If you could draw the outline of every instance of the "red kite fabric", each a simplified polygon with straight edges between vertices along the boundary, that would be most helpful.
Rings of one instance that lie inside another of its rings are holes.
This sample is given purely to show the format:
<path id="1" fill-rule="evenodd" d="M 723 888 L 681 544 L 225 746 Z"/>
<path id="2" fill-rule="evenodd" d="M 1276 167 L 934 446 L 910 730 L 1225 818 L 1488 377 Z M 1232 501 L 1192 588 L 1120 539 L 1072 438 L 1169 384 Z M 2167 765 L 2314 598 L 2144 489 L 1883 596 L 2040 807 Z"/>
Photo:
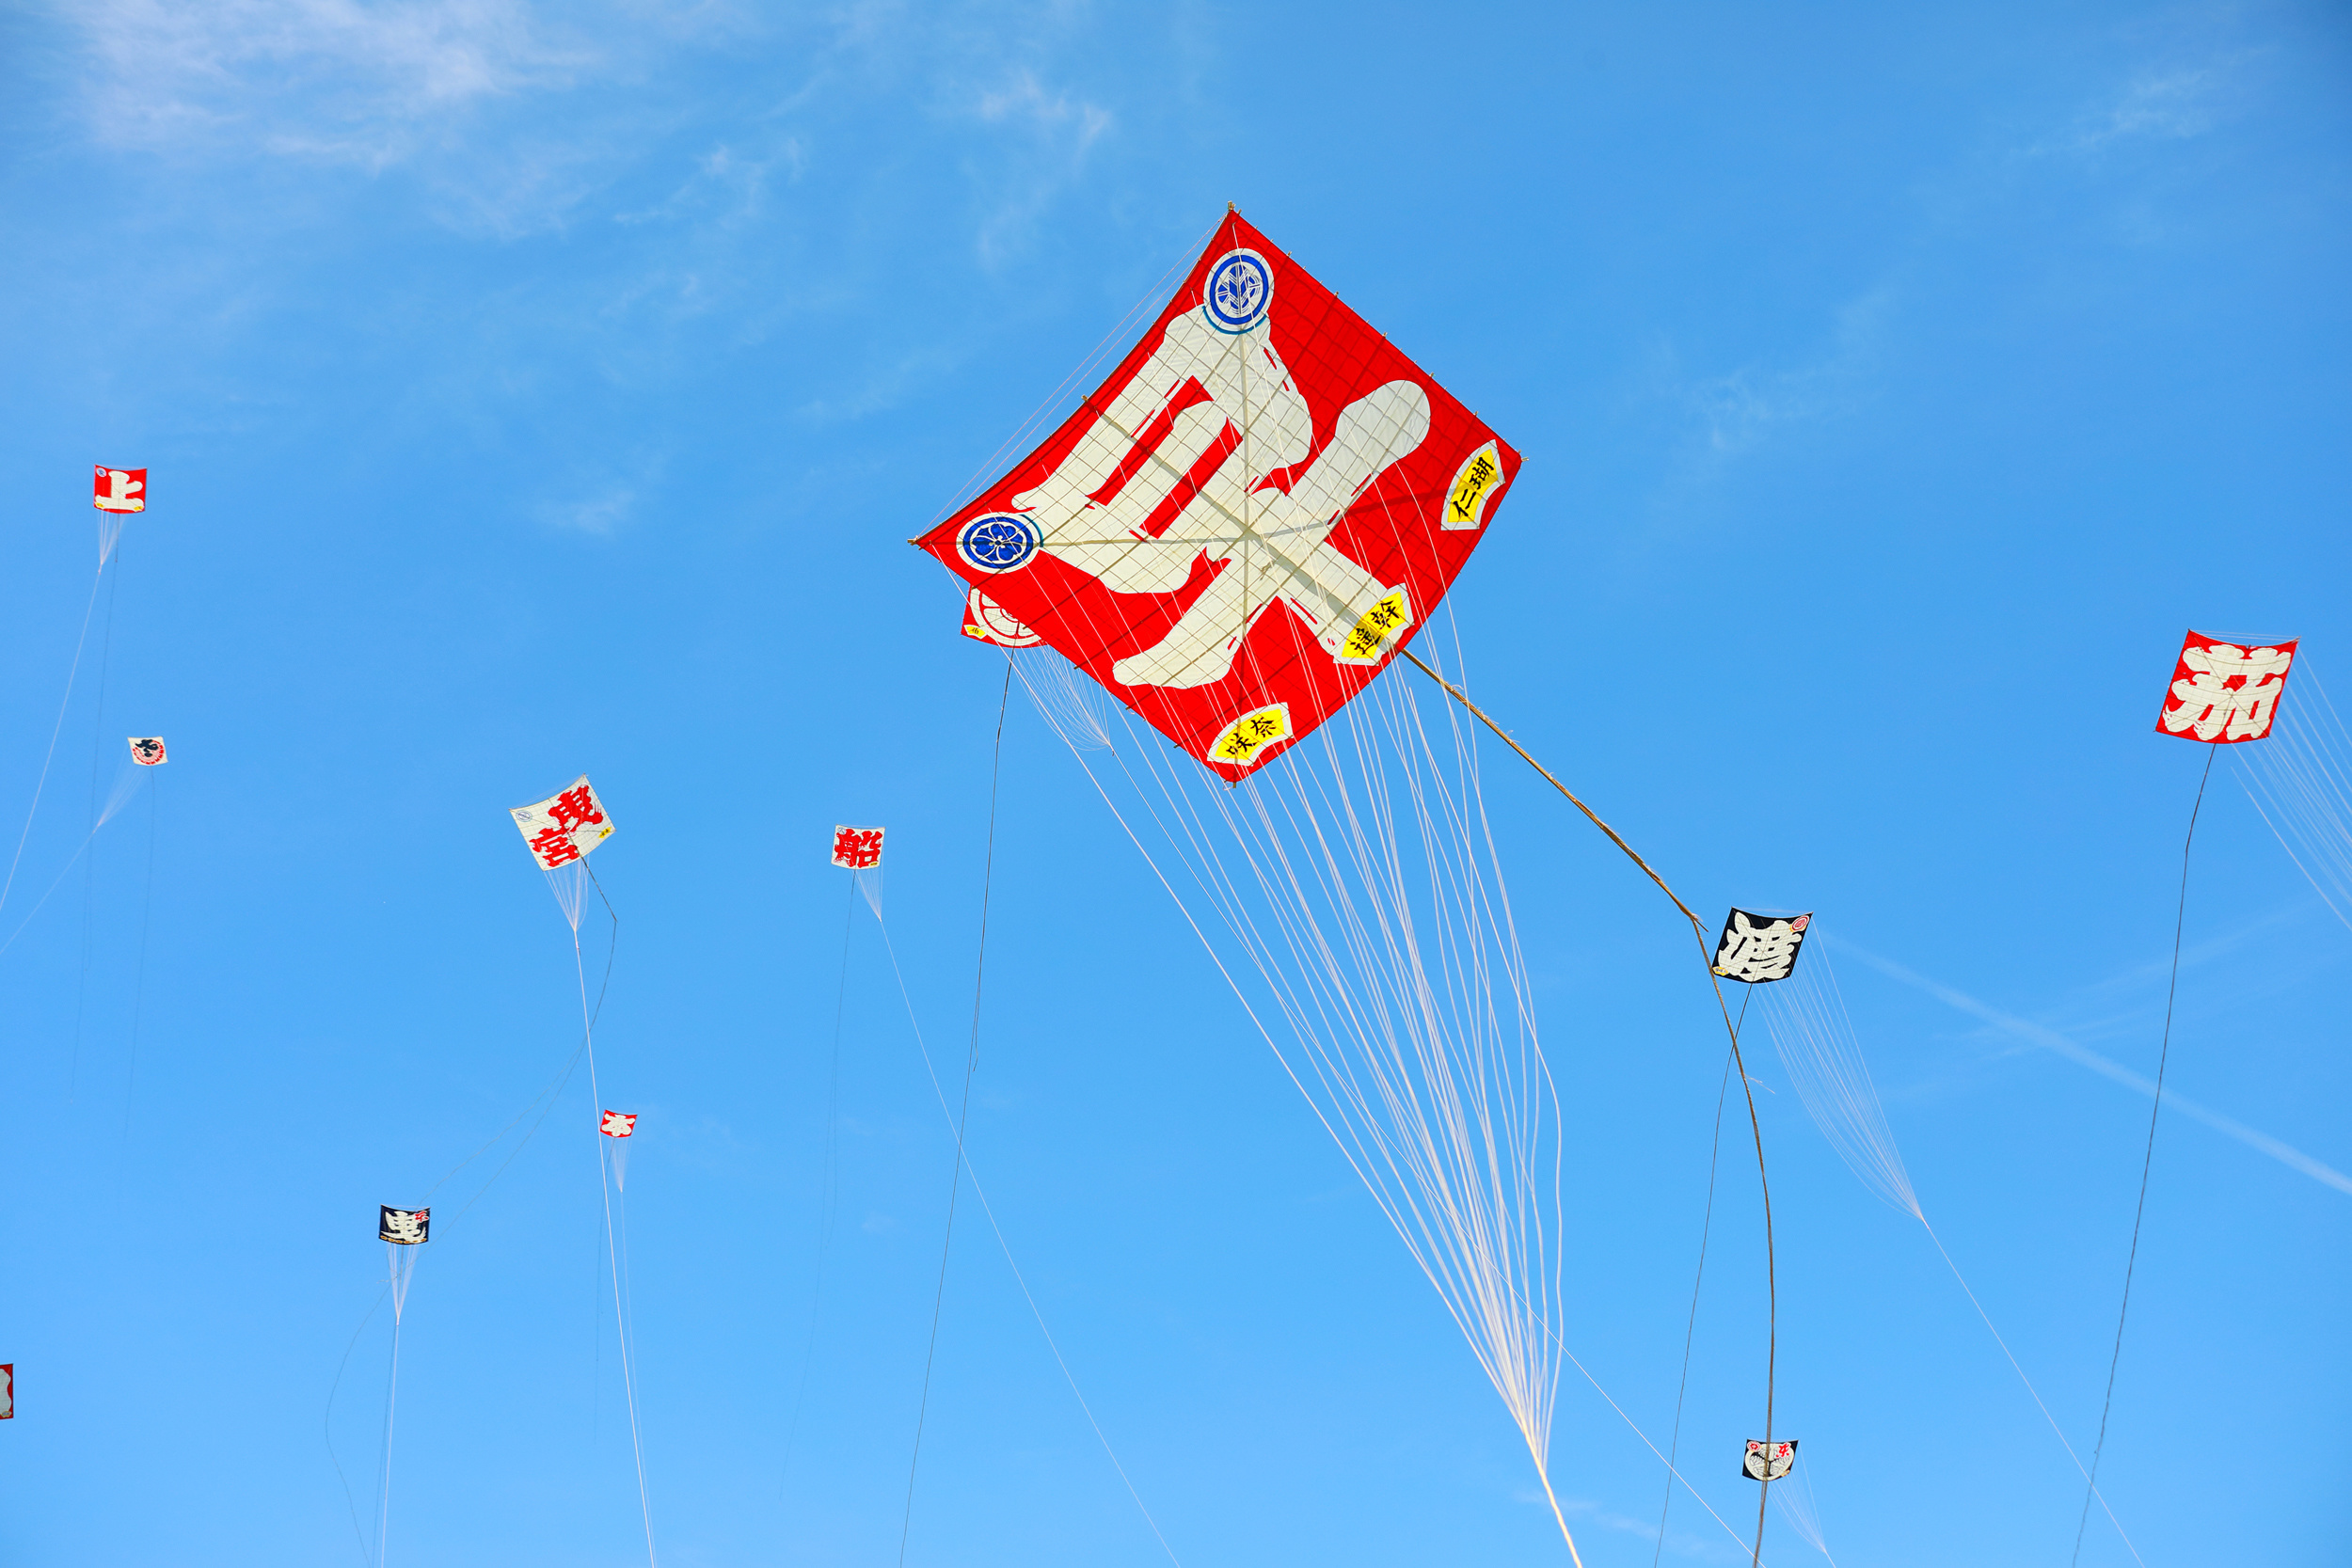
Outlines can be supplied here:
<path id="1" fill-rule="evenodd" d="M 1364 687 L 1425 622 L 1477 544 L 1521 460 L 1485 423 L 1250 225 L 1230 214 L 1173 298 L 1112 374 L 1036 451 L 916 544 L 977 589 L 1010 622 L 1054 647 L 1191 755 L 1225 777 L 1237 778 L 1310 733 Z"/>
<path id="2" fill-rule="evenodd" d="M 1009 648 L 1035 646 L 1042 641 L 1036 633 L 1009 615 L 980 589 L 973 588 L 967 594 L 962 628 L 964 635 L 973 639 Z"/>
<path id="3" fill-rule="evenodd" d="M 148 469 L 113 469 L 102 465 L 95 467 L 93 506 L 100 510 L 114 513 L 137 513 L 145 509 Z"/>
<path id="4" fill-rule="evenodd" d="M 835 826 L 830 863 L 835 866 L 856 870 L 873 869 L 881 863 L 885 829 L 863 828 L 851 826 Z"/>
<path id="5" fill-rule="evenodd" d="M 2263 739 L 2269 734 L 2296 654 L 2298 639 L 2249 648 L 2191 632 L 2187 634 L 2159 715 L 2158 732 L 2214 745 Z"/>
<path id="6" fill-rule="evenodd" d="M 605 1109 L 601 1114 L 600 1131 L 604 1135 L 616 1138 L 625 1138 L 632 1136 L 637 1115 L 621 1113 Z"/>

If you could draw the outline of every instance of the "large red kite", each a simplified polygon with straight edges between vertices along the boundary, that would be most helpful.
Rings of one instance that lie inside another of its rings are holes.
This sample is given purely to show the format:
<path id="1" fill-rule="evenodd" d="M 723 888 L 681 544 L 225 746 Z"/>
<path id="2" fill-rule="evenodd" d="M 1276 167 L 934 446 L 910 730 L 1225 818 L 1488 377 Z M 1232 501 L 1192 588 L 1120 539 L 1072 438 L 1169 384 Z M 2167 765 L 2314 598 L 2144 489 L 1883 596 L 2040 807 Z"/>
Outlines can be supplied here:
<path id="1" fill-rule="evenodd" d="M 1479 541 L 1520 458 L 1470 410 L 1236 214 L 1229 214 L 1174 297 L 1109 378 L 1033 453 L 916 543 L 977 589 L 998 617 L 1054 647 L 1192 756 L 1234 779 L 1304 736 L 1356 694 L 1425 622 Z"/>
<path id="2" fill-rule="evenodd" d="M 2158 732 L 2213 744 L 2235 743 L 2264 738 L 2269 734 L 2295 657 L 2298 639 L 2252 648 L 2230 643 L 2190 630 L 2187 634 L 2159 716 Z"/>

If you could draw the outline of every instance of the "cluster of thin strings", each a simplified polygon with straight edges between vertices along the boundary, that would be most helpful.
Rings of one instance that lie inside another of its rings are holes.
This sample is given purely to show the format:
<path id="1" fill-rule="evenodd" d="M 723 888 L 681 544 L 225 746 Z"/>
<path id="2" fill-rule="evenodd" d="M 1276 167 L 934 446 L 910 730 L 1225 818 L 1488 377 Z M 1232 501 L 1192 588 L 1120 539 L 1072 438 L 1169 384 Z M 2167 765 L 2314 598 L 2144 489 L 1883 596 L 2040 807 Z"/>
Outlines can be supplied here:
<path id="1" fill-rule="evenodd" d="M 409 1283 L 421 1248 L 418 1245 L 386 1243 L 389 1259 L 389 1282 L 395 1321 L 399 1319 L 404 1309 Z"/>
<path id="2" fill-rule="evenodd" d="M 1836 980 L 1833 968 L 1817 930 L 1790 978 L 1761 986 L 1760 1010 L 1784 1069 L 1813 1120 L 1865 1185 L 1891 1205 L 1923 1222 L 1925 1218 L 1890 1129 Z"/>
<path id="3" fill-rule="evenodd" d="M 2240 784 L 2293 860 L 2340 920 L 2352 928 L 2352 740 L 2306 659 L 2298 659 L 2295 671 L 2296 690 L 2281 703 L 2270 735 L 2263 740 L 2230 747 L 2241 766 Z"/>
<path id="4" fill-rule="evenodd" d="M 1053 650 L 1040 646 L 1021 650 L 1012 655 L 1019 676 L 1051 728 L 1076 751 L 1108 750 L 1114 745 L 1105 703 L 1100 686 L 1079 674 L 1070 662 Z"/>
<path id="5" fill-rule="evenodd" d="M 101 511 L 98 521 L 99 561 L 102 570 L 111 558 L 129 515 Z"/>
<path id="6" fill-rule="evenodd" d="M 1016 665 L 1042 713 L 1109 796 L 1120 781 L 1134 797 L 1130 832 L 1147 818 L 1255 974 L 1287 1027 L 1293 1050 L 1268 1032 L 1277 1053 L 1445 1302 L 1545 1472 L 1556 1384 L 1561 1153 L 1558 1106 L 1538 1041 L 1526 974 L 1480 791 L 1474 745 L 1448 706 L 1435 738 L 1403 677 L 1384 674 L 1303 744 L 1234 788 L 1120 716 L 1116 741 L 1099 707 L 1034 659 Z M 1108 746 L 1118 771 L 1089 762 L 1086 751 Z"/>
<path id="7" fill-rule="evenodd" d="M 1826 1545 L 1818 1508 L 1810 1483 L 1808 1465 L 1801 1463 L 1793 1467 L 1789 1475 L 1772 1486 L 1771 1495 L 1792 1529 L 1808 1545 L 1820 1554 L 1836 1568 L 1835 1560 Z"/>
<path id="8" fill-rule="evenodd" d="M 1802 960 L 1789 979 L 1761 986 L 1760 1009 L 1785 1069 L 1811 1118 L 1862 1182 L 1889 1204 L 1917 1220 L 2077 1471 L 2090 1482 L 2091 1474 L 1923 1212 L 1889 1127 L 1840 991 L 1817 921 L 1810 932 Z M 2095 1482 L 2090 1490 L 2136 1562 L 2140 1556 Z M 1791 1524 L 1819 1550 L 1818 1515 L 1798 1519 L 1791 1508 Z"/>
<path id="9" fill-rule="evenodd" d="M 544 876 L 572 931 L 578 935 L 586 882 L 584 858 L 560 866 L 544 869 Z"/>

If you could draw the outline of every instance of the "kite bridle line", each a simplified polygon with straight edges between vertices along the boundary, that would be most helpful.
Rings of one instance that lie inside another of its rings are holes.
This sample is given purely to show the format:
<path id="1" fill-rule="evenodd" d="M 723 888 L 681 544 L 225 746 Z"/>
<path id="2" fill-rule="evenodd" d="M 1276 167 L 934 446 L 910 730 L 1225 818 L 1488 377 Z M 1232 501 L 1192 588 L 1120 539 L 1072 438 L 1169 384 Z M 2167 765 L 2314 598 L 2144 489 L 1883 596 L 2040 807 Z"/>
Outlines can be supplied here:
<path id="1" fill-rule="evenodd" d="M 2185 901 L 2195 831 L 2218 746 L 2208 741 L 2206 757 L 2185 838 L 2174 941 L 2158 1064 L 2123 1289 L 2098 1433 L 2087 1479 L 2087 1491 L 2078 1524 L 2077 1537 L 2069 1565 L 2078 1560 L 2091 1500 L 2097 1496 L 2096 1476 L 2102 1457 L 2121 1354 L 2149 1182 L 2169 1052 L 2185 910 Z"/>
<path id="2" fill-rule="evenodd" d="M 1755 1145 L 1764 1214 L 1768 1283 L 1768 1338 L 1767 1402 L 1764 1435 L 1769 1467 L 1776 1371 L 1776 1273 L 1769 1182 L 1759 1121 L 1740 1046 L 1738 1031 L 1707 947 L 1707 927 L 1649 864 L 1615 831 L 1461 690 L 1406 647 L 1398 651 L 1490 730 L 1542 776 L 1611 840 L 1675 905 L 1691 924 L 1728 1037 L 1733 1065 L 1740 1076 Z M 1752 1555 L 1752 1568 L 1758 1568 L 1770 1481 L 1761 1481 L 1756 1531 Z"/>
<path id="3" fill-rule="evenodd" d="M 632 1356 L 623 1293 L 621 1270 L 613 1224 L 611 1187 L 606 1169 L 602 1136 L 599 1131 L 596 1152 L 608 1244 L 608 1255 L 614 1283 L 616 1325 L 636 1471 L 650 1568 L 657 1568 L 658 1560 L 650 1517 L 650 1501 L 643 1465 L 642 1439 L 634 1394 Z M 576 916 L 572 921 L 577 976 L 583 1021 L 582 1048 L 590 1073 L 592 1101 L 600 1113 L 602 1104 L 593 1048 L 593 1029 L 596 1014 L 601 1011 L 602 990 L 593 1013 L 585 990 L 584 971 Z M 617 917 L 584 855 L 578 863 L 608 910 L 617 947 Z"/>
<path id="4" fill-rule="evenodd" d="M 5 909 L 45 786 L 64 719 L 70 704 L 87 638 L 87 633 L 105 570 L 106 557 L 103 553 L 80 627 L 65 689 L 27 815 L 5 880 L 0 880 L 0 907 Z"/>
<path id="5" fill-rule="evenodd" d="M 928 1347 L 924 1378 L 910 1466 L 898 1560 L 899 1568 L 904 1568 L 921 1445 L 928 1411 L 928 1398 L 935 1359 L 937 1334 L 944 1307 L 944 1295 L 963 1166 L 970 1090 L 977 1069 L 982 991 L 1001 763 L 1001 743 L 1013 672 L 1012 659 L 1008 652 L 993 747 L 991 789 L 973 1010 L 961 1098 L 955 1127 L 955 1161 Z"/>
<path id="6" fill-rule="evenodd" d="M 1678 1443 L 1699 1300 L 1711 1227 L 1711 1212 L 1715 1195 L 1719 1163 L 1722 1113 L 1733 1060 L 1727 1052 L 1719 1084 L 1719 1096 L 1710 1141 L 1709 1175 L 1706 1205 L 1703 1212 L 1702 1234 L 1690 1309 L 1687 1317 L 1685 1348 L 1678 1381 L 1676 1412 L 1667 1458 L 1670 1472 L 1661 1512 L 1652 1568 L 1659 1568 L 1676 1477 L 1671 1465 L 1678 1454 Z M 1745 995 L 1737 1027 L 1743 1027 L 1745 1014 L 1754 990 Z"/>

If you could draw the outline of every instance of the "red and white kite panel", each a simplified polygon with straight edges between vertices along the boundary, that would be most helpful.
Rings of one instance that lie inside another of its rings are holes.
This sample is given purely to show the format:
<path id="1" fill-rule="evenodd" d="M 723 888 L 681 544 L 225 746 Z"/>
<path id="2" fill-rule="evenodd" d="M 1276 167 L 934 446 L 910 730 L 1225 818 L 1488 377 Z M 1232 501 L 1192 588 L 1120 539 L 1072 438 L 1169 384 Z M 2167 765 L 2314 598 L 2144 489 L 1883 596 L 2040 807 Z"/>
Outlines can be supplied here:
<path id="1" fill-rule="evenodd" d="M 585 775 L 580 776 L 570 787 L 548 799 L 511 810 L 511 814 L 541 868 L 548 870 L 580 860 L 613 832 L 613 825 Z"/>
<path id="2" fill-rule="evenodd" d="M 2300 640 L 2287 640 L 2273 645 L 2244 647 L 2189 631 L 2159 715 L 2159 732 L 2215 745 L 2262 739 L 2269 734 Z"/>
<path id="3" fill-rule="evenodd" d="M 139 766 L 160 766 L 168 761 L 164 737 L 157 736 L 135 737 L 128 737 L 132 760 Z"/>
<path id="4" fill-rule="evenodd" d="M 600 1132 L 603 1135 L 615 1138 L 627 1138 L 632 1136 L 637 1115 L 606 1110 L 601 1113 Z"/>
<path id="5" fill-rule="evenodd" d="M 884 831 L 881 828 L 863 828 L 851 826 L 835 826 L 830 863 L 857 871 L 878 868 L 882 859 Z"/>
<path id="6" fill-rule="evenodd" d="M 1009 648 L 1036 646 L 1044 640 L 1040 635 L 1009 614 L 980 589 L 976 587 L 967 594 L 962 629 L 966 637 Z"/>
<path id="7" fill-rule="evenodd" d="M 135 513 L 143 511 L 146 504 L 148 469 L 117 469 L 96 465 L 94 483 L 94 506 L 100 510 L 112 513 Z"/>
<path id="8" fill-rule="evenodd" d="M 1433 379 L 1237 214 L 1230 214 L 1172 300 L 1111 376 L 1034 453 L 916 543 L 966 580 L 1015 629 L 1053 646 L 1199 761 L 1236 778 L 1308 734 L 1360 689 L 1425 621 L 1474 548 L 1518 467 L 1519 455 Z M 994 642 L 994 622 L 980 618 L 977 594 L 966 606 L 966 631 Z"/>
<path id="9" fill-rule="evenodd" d="M 0 1419 L 9 1419 L 14 1418 L 13 1400 L 13 1378 L 14 1369 L 12 1363 L 0 1363 Z"/>

